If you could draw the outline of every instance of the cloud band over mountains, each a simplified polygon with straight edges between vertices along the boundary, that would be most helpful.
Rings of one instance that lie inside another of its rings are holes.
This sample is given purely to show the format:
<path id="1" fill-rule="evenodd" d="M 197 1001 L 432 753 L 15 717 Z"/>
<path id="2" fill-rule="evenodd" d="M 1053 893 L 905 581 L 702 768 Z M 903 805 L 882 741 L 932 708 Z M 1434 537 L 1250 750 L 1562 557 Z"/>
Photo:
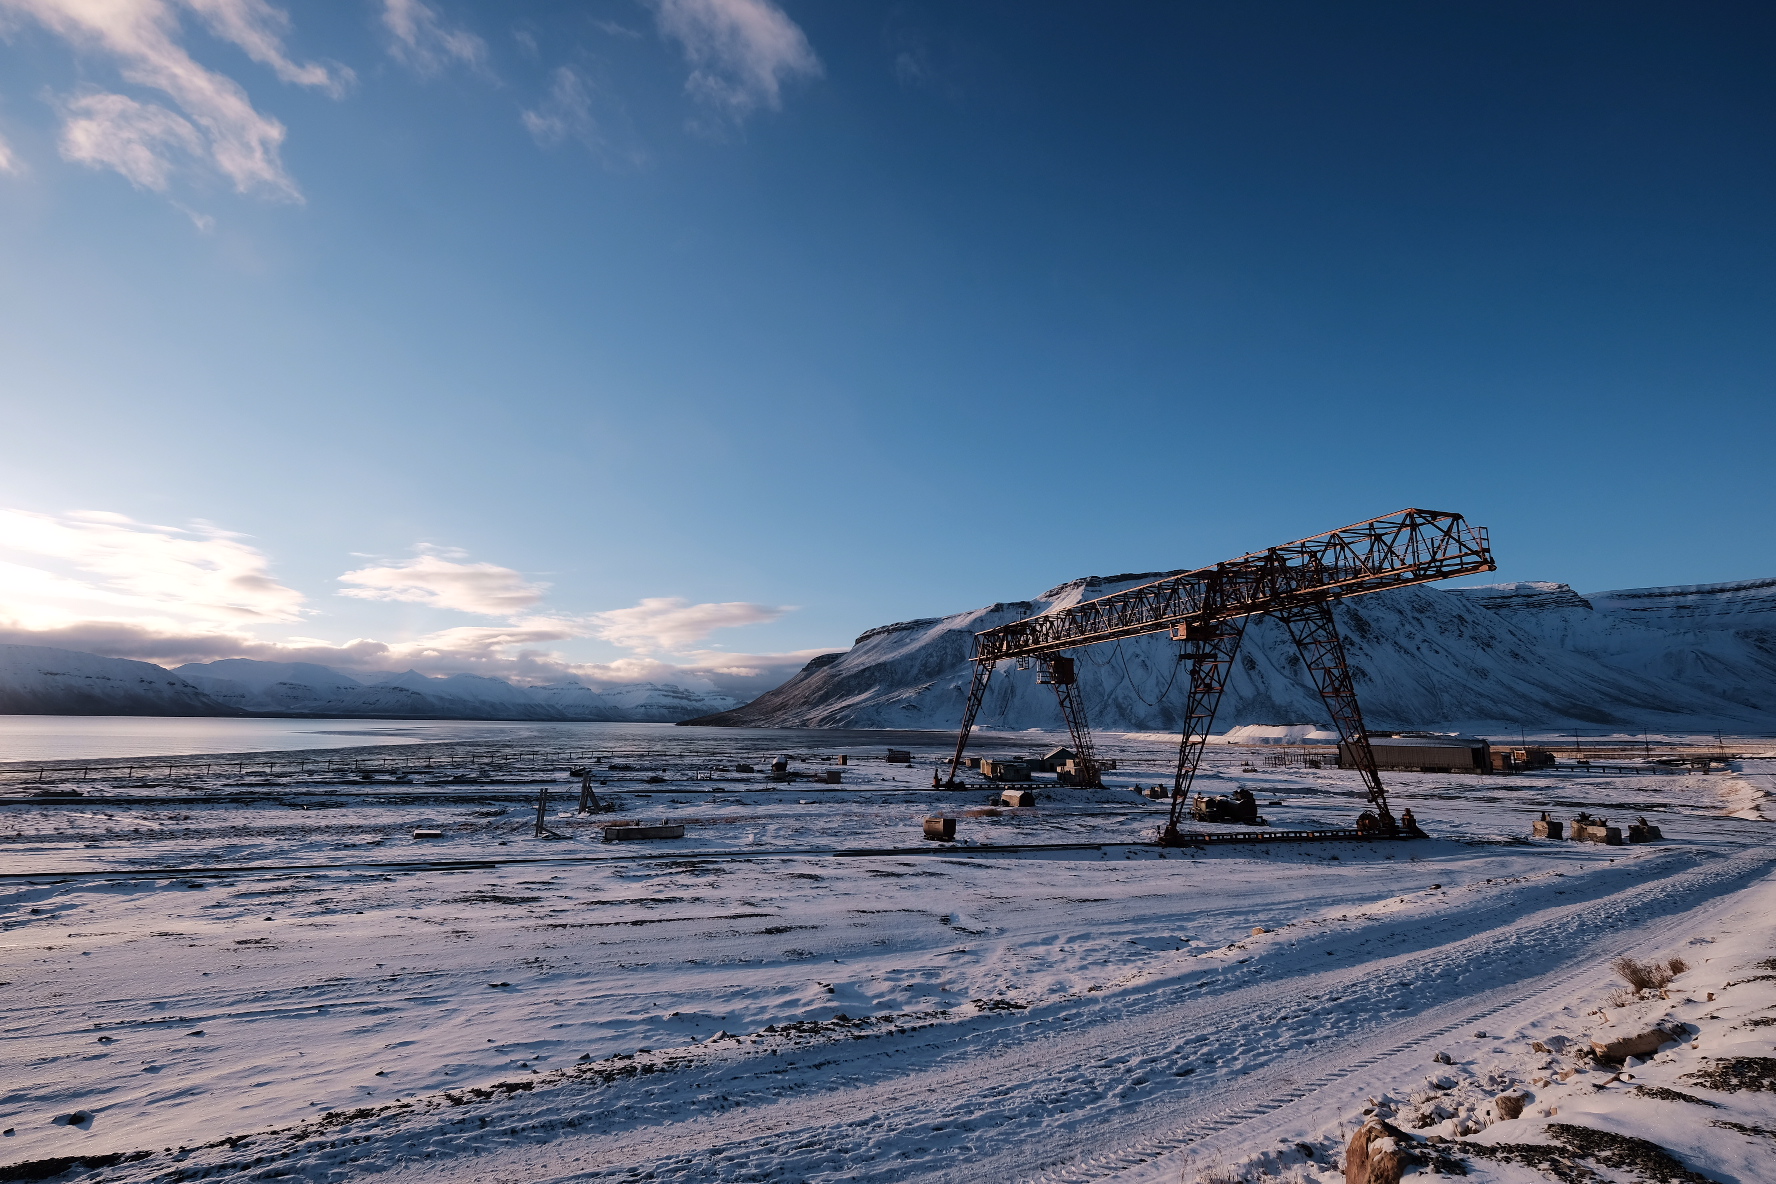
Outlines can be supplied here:
<path id="1" fill-rule="evenodd" d="M 0 643 L 42 645 L 172 665 L 225 658 L 312 662 L 355 673 L 415 669 L 428 674 L 477 673 L 529 684 L 576 679 L 589 685 L 663 681 L 704 688 L 761 687 L 778 680 L 823 650 L 751 654 L 700 647 L 716 630 L 773 622 L 790 609 L 744 602 L 696 603 L 677 597 L 646 597 L 634 606 L 585 614 L 552 613 L 544 602 L 549 587 L 509 568 L 474 560 L 454 549 L 422 544 L 409 559 L 373 563 L 340 574 L 341 597 L 415 605 L 422 612 L 451 613 L 498 619 L 490 624 L 447 624 L 405 639 L 354 638 L 337 641 L 302 635 L 264 636 L 271 628 L 298 625 L 322 614 L 305 595 L 274 578 L 269 558 L 239 535 L 201 521 L 181 528 L 140 522 L 98 510 L 54 515 L 0 509 Z M 572 661 L 553 647 L 589 638 L 631 651 L 610 661 Z"/>

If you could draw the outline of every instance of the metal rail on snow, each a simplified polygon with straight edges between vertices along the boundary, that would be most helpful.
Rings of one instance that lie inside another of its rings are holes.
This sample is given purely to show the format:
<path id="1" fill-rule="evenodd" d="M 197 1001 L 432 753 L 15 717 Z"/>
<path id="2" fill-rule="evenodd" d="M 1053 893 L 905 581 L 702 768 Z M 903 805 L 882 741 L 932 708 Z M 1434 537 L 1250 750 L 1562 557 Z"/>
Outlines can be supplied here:
<path id="1" fill-rule="evenodd" d="M 1486 528 L 1471 526 L 1457 513 L 1411 508 L 1160 580 L 976 633 L 973 657 L 974 673 L 948 781 L 953 787 L 995 664 L 1006 659 L 1037 660 L 1058 694 L 1078 758 L 1081 784 L 1098 784 L 1098 768 L 1067 649 L 1165 631 L 1186 646 L 1178 658 L 1191 663 L 1191 682 L 1185 712 L 1170 815 L 1163 842 L 1186 841 L 1178 826 L 1217 707 L 1250 617 L 1269 614 L 1282 621 L 1301 654 L 1350 758 L 1362 774 L 1381 829 L 1391 834 L 1395 827 L 1367 738 L 1331 604 L 1338 599 L 1495 570 Z"/>

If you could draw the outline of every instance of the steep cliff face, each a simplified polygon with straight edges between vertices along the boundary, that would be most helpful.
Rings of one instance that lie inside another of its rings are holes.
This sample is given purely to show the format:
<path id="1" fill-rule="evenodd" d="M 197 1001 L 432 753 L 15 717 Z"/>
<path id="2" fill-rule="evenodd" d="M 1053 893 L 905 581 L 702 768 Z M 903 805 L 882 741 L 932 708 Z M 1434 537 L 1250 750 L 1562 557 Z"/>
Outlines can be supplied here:
<path id="1" fill-rule="evenodd" d="M 0 645 L 0 714 L 224 716 L 241 714 L 239 710 L 211 696 L 187 680 L 152 663 L 104 657 L 49 647 Z"/>
<path id="2" fill-rule="evenodd" d="M 1510 584 L 1467 589 L 1406 588 L 1343 602 L 1335 608 L 1368 724 L 1387 728 L 1695 730 L 1718 727 L 1764 730 L 1776 727 L 1776 580 L 1578 595 L 1563 583 Z M 1115 592 L 1166 573 L 1075 580 L 1033 599 L 870 630 L 846 653 L 818 658 L 785 684 L 742 708 L 696 722 L 742 726 L 955 728 L 968 689 L 971 634 L 1005 622 Z M 1178 731 L 1188 672 L 1177 660 L 1177 645 L 1160 635 L 1075 650 L 1080 678 L 1096 726 L 1107 730 Z M 1281 625 L 1261 618 L 1251 623 L 1216 723 L 1217 730 L 1248 724 L 1327 723 L 1327 718 Z M 995 674 L 979 722 L 994 728 L 1056 728 L 1061 722 L 1051 691 L 1005 663 Z"/>

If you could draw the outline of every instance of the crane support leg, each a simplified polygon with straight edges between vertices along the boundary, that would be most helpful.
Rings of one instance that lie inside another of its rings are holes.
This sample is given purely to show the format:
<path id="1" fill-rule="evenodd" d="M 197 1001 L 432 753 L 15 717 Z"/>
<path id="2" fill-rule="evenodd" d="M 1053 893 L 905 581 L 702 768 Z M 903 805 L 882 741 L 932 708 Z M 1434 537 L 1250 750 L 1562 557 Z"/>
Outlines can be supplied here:
<path id="1" fill-rule="evenodd" d="M 1241 618 L 1201 628 L 1185 627 L 1182 639 L 1189 648 L 1179 659 L 1191 662 L 1189 695 L 1186 704 L 1169 819 L 1160 843 L 1167 845 L 1181 844 L 1179 826 L 1214 718 L 1242 640 L 1246 621 Z"/>
<path id="2" fill-rule="evenodd" d="M 964 758 L 964 752 L 987 690 L 994 667 L 995 661 L 976 661 L 974 665 L 970 687 L 958 736 L 957 744 L 945 785 L 950 788 L 956 788 L 958 773 Z"/>
<path id="3" fill-rule="evenodd" d="M 1079 692 L 1075 667 L 1072 659 L 1058 656 L 1044 661 L 1044 670 L 1039 680 L 1052 683 L 1075 753 L 1076 773 L 1071 784 L 1082 787 L 1101 787 L 1101 769 L 1096 756 L 1082 697 Z"/>
<path id="4" fill-rule="evenodd" d="M 1390 834 L 1397 830 L 1363 722 L 1348 664 L 1329 601 L 1322 601 L 1285 609 L 1276 614 L 1283 621 L 1297 647 L 1342 740 L 1342 751 L 1352 760 L 1364 780 L 1369 802 L 1376 808 L 1383 831 Z"/>

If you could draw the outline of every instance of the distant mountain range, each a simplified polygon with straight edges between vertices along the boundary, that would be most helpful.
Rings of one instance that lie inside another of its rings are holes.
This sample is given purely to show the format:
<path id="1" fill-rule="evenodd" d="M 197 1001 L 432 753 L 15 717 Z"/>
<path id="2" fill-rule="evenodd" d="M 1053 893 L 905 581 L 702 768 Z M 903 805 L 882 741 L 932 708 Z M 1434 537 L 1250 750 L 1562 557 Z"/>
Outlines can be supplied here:
<path id="1" fill-rule="evenodd" d="M 1516 583 L 1469 588 L 1411 587 L 1354 599 L 1336 609 L 1367 721 L 1372 727 L 1451 729 L 1503 734 L 1516 730 L 1776 732 L 1776 578 L 1719 584 L 1623 590 L 1584 595 L 1558 583 Z M 249 715 L 514 720 L 658 721 L 765 727 L 955 728 L 967 693 L 971 636 L 978 630 L 1112 593 L 1173 572 L 1076 579 L 1028 601 L 1003 602 L 969 612 L 886 625 L 863 633 L 850 650 L 817 657 L 788 682 L 745 705 L 725 694 L 647 682 L 596 690 L 573 681 L 530 687 L 470 674 L 431 678 L 413 671 L 352 675 L 319 665 L 231 659 L 165 669 L 154 664 L 44 647 L 0 644 L 0 714 Z M 1074 650 L 1093 724 L 1107 731 L 1177 731 L 1187 679 L 1174 644 L 1161 635 Z M 1325 724 L 1329 721 L 1280 626 L 1262 618 L 1250 625 L 1215 730 L 1244 725 Z M 1007 664 L 996 674 L 980 722 L 995 729 L 1058 728 L 1061 722 L 1051 690 Z"/>
<path id="2" fill-rule="evenodd" d="M 1559 583 L 1514 583 L 1471 588 L 1410 587 L 1342 602 L 1335 608 L 1368 726 L 1386 728 L 1437 728 L 1505 734 L 1518 730 L 1727 731 L 1766 733 L 1776 730 L 1776 578 L 1731 583 L 1627 590 L 1581 595 Z M 960 719 L 970 677 L 968 657 L 974 632 L 1171 575 L 1163 572 L 1074 580 L 1027 601 L 1005 602 L 968 612 L 883 626 L 863 633 L 849 651 L 817 657 L 791 680 L 742 707 L 692 722 L 733 726 L 955 728 Z M 1104 730 L 1178 731 L 1189 676 L 1164 634 L 1074 650 L 1091 721 Z M 1251 624 L 1214 727 L 1219 732 L 1238 725 L 1330 722 L 1281 626 L 1262 617 Z M 979 722 L 994 729 L 1059 728 L 1062 724 L 1051 689 L 1006 662 L 996 672 Z"/>
<path id="3" fill-rule="evenodd" d="M 596 690 L 575 682 L 520 687 L 499 679 L 465 674 L 429 678 L 414 671 L 354 676 L 321 665 L 235 659 L 188 664 L 171 671 L 154 664 L 46 647 L 0 644 L 0 714 L 82 714 L 199 716 L 306 716 L 443 719 L 671 722 L 737 707 L 740 701 L 724 694 L 691 690 L 671 684 L 637 683 Z"/>

